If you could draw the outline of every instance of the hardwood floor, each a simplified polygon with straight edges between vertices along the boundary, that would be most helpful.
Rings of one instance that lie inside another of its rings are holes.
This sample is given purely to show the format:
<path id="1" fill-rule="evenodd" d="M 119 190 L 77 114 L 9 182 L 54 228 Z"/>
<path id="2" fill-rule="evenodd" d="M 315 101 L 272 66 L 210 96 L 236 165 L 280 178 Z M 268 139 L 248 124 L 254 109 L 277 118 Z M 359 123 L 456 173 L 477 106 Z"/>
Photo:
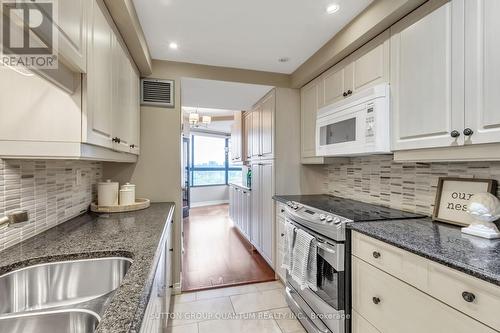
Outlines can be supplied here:
<path id="1" fill-rule="evenodd" d="M 233 225 L 228 213 L 228 205 L 220 205 L 190 209 L 190 217 L 184 219 L 184 235 L 183 276 L 182 291 L 190 291 L 275 280 L 275 273 L 258 252 L 252 250 L 251 244 L 242 237 Z"/>

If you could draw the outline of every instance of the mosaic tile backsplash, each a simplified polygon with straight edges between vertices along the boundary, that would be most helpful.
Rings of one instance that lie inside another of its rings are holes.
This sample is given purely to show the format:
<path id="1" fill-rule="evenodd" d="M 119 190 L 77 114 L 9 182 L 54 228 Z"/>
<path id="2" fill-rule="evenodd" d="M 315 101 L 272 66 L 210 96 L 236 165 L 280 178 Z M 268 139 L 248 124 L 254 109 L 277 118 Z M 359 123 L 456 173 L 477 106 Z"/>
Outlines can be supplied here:
<path id="1" fill-rule="evenodd" d="M 412 212 L 431 215 L 434 208 L 435 196 L 439 177 L 452 177 L 496 179 L 500 183 L 500 162 L 433 163 L 397 163 L 392 160 L 392 155 L 361 157 L 352 158 L 347 162 L 327 166 L 324 186 L 327 193 L 338 196 Z"/>
<path id="2" fill-rule="evenodd" d="M 89 161 L 43 160 L 0 160 L 0 218 L 10 212 L 21 209 L 28 210 L 31 223 L 21 228 L 14 228 L 0 225 L 0 251 L 70 219 L 85 211 L 96 196 L 96 183 L 102 179 L 102 163 Z M 77 186 L 77 170 L 81 170 L 81 180 Z"/>

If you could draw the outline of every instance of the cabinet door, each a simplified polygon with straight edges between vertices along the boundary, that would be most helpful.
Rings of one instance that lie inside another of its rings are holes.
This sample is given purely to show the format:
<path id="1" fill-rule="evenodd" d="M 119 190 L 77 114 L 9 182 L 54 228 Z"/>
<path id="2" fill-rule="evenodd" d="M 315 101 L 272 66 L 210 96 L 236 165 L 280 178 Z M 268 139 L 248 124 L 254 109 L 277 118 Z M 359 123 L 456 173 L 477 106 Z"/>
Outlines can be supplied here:
<path id="1" fill-rule="evenodd" d="M 260 166 L 257 164 L 252 164 L 252 196 L 251 233 L 251 243 L 260 251 L 262 247 L 261 244 L 261 225 L 260 227 L 261 219 L 261 211 L 262 207 L 261 198 L 261 179 L 262 175 Z"/>
<path id="2" fill-rule="evenodd" d="M 251 133 L 252 141 L 252 152 L 251 157 L 255 159 L 255 158 L 259 158 L 261 155 L 261 151 L 260 153 L 261 147 L 260 141 L 261 139 L 261 119 L 262 105 L 259 104 L 252 112 L 251 115 L 252 119 L 251 124 L 252 122 L 252 135 Z"/>
<path id="3" fill-rule="evenodd" d="M 273 249 L 274 245 L 274 219 L 275 215 L 273 195 L 274 187 L 273 188 L 274 178 L 274 166 L 272 162 L 264 163 L 260 166 L 261 182 L 259 192 L 261 199 L 261 207 L 260 211 L 262 215 L 261 220 L 261 235 L 262 251 L 261 253 L 271 266 L 274 267 L 273 263 L 274 263 Z"/>
<path id="4" fill-rule="evenodd" d="M 87 69 L 87 28 L 88 8 L 91 1 L 85 0 L 66 0 L 58 2 L 58 11 L 57 26 L 59 39 L 58 44 L 59 51 L 68 65 L 79 72 L 85 73 Z"/>
<path id="5" fill-rule="evenodd" d="M 234 196 L 233 191 L 234 187 L 233 186 L 229 186 L 229 216 L 231 220 L 233 220 L 233 216 L 234 202 Z"/>
<path id="6" fill-rule="evenodd" d="M 239 112 L 234 112 L 234 121 L 231 128 L 231 160 L 234 162 L 242 162 L 242 132 L 241 134 L 242 128 L 241 123 L 242 121 L 241 116 L 241 112 L 237 111 Z"/>
<path id="7" fill-rule="evenodd" d="M 274 90 L 262 101 L 261 114 L 261 127 L 260 131 L 261 137 L 261 151 L 260 153 L 263 158 L 273 158 L 274 152 L 274 126 L 275 104 L 276 100 Z"/>
<path id="8" fill-rule="evenodd" d="M 131 128 L 133 119 L 132 96 L 130 92 L 130 88 L 132 79 L 132 69 L 128 58 L 116 37 L 113 42 L 113 94 L 112 104 L 113 108 L 112 116 L 113 122 L 113 136 L 120 140 L 113 142 L 113 148 L 119 151 L 128 152 L 130 151 Z"/>
<path id="9" fill-rule="evenodd" d="M 112 148 L 112 132 L 113 128 L 112 121 L 112 111 L 113 107 L 112 103 L 113 87 L 112 79 L 113 57 L 113 40 L 115 36 L 98 4 L 93 0 L 90 20 L 89 53 L 89 59 L 87 71 L 87 82 L 86 86 L 87 90 L 87 105 L 83 121 L 83 132 L 85 136 L 83 141 L 92 144 L 105 147 Z"/>
<path id="10" fill-rule="evenodd" d="M 398 150 L 455 146 L 463 143 L 463 135 L 457 138 L 452 137 L 451 131 L 463 129 L 464 117 L 464 0 L 453 0 L 434 10 L 435 3 L 428 3 L 420 7 L 391 28 L 391 73 L 393 125 L 393 149 Z"/>
<path id="11" fill-rule="evenodd" d="M 373 42 L 379 42 L 377 46 L 358 57 L 352 64 L 353 72 L 353 91 L 356 92 L 385 82 L 389 82 L 390 78 L 390 73 L 389 69 L 390 63 L 390 53 L 389 30 L 383 34 L 377 37 Z"/>
<path id="12" fill-rule="evenodd" d="M 315 138 L 316 126 L 316 121 L 318 105 L 318 80 L 315 80 L 301 89 L 301 153 L 302 157 L 314 157 L 316 148 Z"/>
<path id="13" fill-rule="evenodd" d="M 244 221 L 243 225 L 244 231 L 245 236 L 250 240 L 250 233 L 251 227 L 250 229 L 251 220 L 250 222 L 251 216 L 251 210 L 250 212 L 251 204 L 251 195 L 249 191 L 244 191 L 244 209 L 243 213 Z"/>
<path id="14" fill-rule="evenodd" d="M 133 63 L 129 63 L 131 67 L 131 80 L 130 93 L 132 97 L 131 100 L 131 113 L 132 115 L 130 127 L 131 126 L 130 132 L 131 134 L 130 144 L 130 152 L 139 156 L 140 152 L 140 78 L 138 73 Z"/>
<path id="15" fill-rule="evenodd" d="M 275 259 L 276 265 L 275 270 L 279 277 L 285 282 L 286 276 L 286 270 L 282 268 L 283 259 L 284 251 L 285 251 L 284 247 L 285 225 L 285 221 L 277 216 L 276 217 L 276 223 L 277 227 L 276 234 L 276 261 Z"/>
<path id="16" fill-rule="evenodd" d="M 335 66 L 324 74 L 324 76 L 322 76 L 324 93 L 324 101 L 322 101 L 321 105 L 328 105 L 336 102 L 340 100 L 344 99 L 343 93 L 347 91 L 344 84 L 344 68 L 339 66 Z"/>
<path id="17" fill-rule="evenodd" d="M 500 28 L 498 17 L 500 10 L 500 0 L 477 0 L 466 2 L 466 51 L 465 81 L 466 85 L 465 102 L 466 100 L 465 127 L 473 130 L 474 134 L 466 139 L 465 144 L 492 143 L 500 141 L 500 113 L 499 109 L 500 101 L 500 39 L 498 35 Z"/>
<path id="18" fill-rule="evenodd" d="M 246 112 L 244 118 L 244 124 L 243 122 L 244 130 L 244 140 L 246 149 L 245 150 L 245 160 L 249 160 L 251 158 L 252 154 L 252 116 L 250 112 Z"/>

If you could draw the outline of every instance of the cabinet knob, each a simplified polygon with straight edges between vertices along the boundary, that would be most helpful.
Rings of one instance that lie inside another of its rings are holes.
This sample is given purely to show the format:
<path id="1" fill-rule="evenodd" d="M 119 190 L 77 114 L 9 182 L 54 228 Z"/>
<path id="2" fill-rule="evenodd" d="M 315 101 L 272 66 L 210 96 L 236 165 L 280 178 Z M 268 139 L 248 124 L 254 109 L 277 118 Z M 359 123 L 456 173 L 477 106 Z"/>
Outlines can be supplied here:
<path id="1" fill-rule="evenodd" d="M 464 129 L 463 134 L 466 136 L 471 136 L 475 133 L 474 132 L 472 129 L 468 128 L 465 128 L 467 129 Z"/>
<path id="2" fill-rule="evenodd" d="M 381 257 L 381 256 L 380 252 L 376 251 L 374 251 L 372 255 L 373 255 L 373 257 L 377 259 Z"/>
<path id="3" fill-rule="evenodd" d="M 453 130 L 450 134 L 452 138 L 458 138 L 460 136 L 460 132 L 456 130 Z"/>
<path id="4" fill-rule="evenodd" d="M 111 140 L 116 143 L 120 143 L 121 141 L 122 140 L 118 137 L 115 137 Z"/>
<path id="5" fill-rule="evenodd" d="M 467 302 L 470 303 L 474 302 L 476 297 L 475 296 L 474 294 L 470 292 L 464 291 L 462 294 L 463 299 Z"/>
<path id="6" fill-rule="evenodd" d="M 351 95 L 353 92 L 353 91 L 349 89 L 347 92 L 347 95 Z"/>
<path id="7" fill-rule="evenodd" d="M 373 297 L 372 300 L 374 304 L 378 305 L 381 301 L 379 297 Z"/>
<path id="8" fill-rule="evenodd" d="M 131 144 L 130 147 L 131 149 L 132 147 L 132 149 L 136 147 L 136 145 L 135 144 Z"/>
<path id="9" fill-rule="evenodd" d="M 281 237 L 284 237 L 286 235 L 283 233 L 281 233 Z"/>
<path id="10" fill-rule="evenodd" d="M 347 97 L 348 96 L 347 92 L 343 92 L 343 97 Z"/>
<path id="11" fill-rule="evenodd" d="M 283 209 L 281 209 L 281 213 L 284 213 L 286 211 Z"/>

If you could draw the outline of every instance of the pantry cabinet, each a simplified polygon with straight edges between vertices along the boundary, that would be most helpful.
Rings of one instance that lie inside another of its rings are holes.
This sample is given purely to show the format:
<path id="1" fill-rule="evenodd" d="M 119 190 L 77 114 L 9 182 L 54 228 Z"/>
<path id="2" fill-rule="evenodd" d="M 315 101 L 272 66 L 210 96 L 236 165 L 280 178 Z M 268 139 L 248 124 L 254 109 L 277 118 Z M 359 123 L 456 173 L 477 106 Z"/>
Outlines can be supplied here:
<path id="1" fill-rule="evenodd" d="M 251 134 L 250 132 L 251 140 L 251 159 L 269 159 L 274 157 L 274 118 L 276 103 L 275 90 L 273 90 L 256 103 L 251 112 Z"/>
<path id="2" fill-rule="evenodd" d="M 273 254 L 274 240 L 274 203 L 273 199 L 274 191 L 274 161 L 267 161 L 252 164 L 252 227 L 251 242 L 269 264 L 274 268 L 274 258 Z"/>

